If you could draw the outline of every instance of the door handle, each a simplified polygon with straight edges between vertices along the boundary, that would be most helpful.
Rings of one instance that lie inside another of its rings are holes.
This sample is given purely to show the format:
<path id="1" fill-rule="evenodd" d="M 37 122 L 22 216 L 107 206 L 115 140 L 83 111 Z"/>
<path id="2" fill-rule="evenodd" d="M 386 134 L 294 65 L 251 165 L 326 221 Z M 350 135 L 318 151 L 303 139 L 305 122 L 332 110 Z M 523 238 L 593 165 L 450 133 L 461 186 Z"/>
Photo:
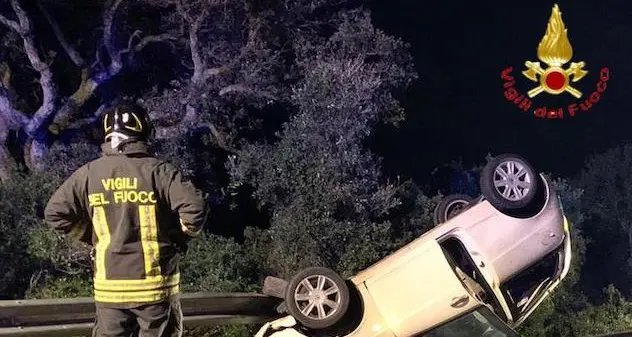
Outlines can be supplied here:
<path id="1" fill-rule="evenodd" d="M 468 304 L 469 302 L 469 296 L 465 295 L 461 296 L 452 298 L 451 305 L 452 307 L 457 308 L 462 307 Z"/>

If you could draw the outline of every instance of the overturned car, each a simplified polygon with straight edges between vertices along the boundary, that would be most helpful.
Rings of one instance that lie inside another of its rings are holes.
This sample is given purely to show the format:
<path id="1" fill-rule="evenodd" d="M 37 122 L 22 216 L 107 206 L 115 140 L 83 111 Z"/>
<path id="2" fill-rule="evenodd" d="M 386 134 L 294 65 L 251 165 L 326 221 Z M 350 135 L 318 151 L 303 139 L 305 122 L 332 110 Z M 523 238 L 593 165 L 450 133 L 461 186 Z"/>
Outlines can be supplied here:
<path id="1" fill-rule="evenodd" d="M 423 336 L 518 337 L 513 329 L 524 321 L 567 275 L 571 260 L 571 246 L 569 226 L 559 199 L 550 182 L 544 175 L 538 174 L 526 160 L 517 155 L 503 154 L 492 159 L 483 169 L 480 180 L 482 195 L 477 198 L 461 195 L 451 195 L 444 198 L 435 208 L 435 227 L 393 253 L 347 280 L 328 268 L 314 267 L 301 270 L 289 281 L 268 277 L 264 286 L 265 294 L 283 298 L 288 316 L 264 325 L 256 336 L 296 336 L 399 337 Z"/>

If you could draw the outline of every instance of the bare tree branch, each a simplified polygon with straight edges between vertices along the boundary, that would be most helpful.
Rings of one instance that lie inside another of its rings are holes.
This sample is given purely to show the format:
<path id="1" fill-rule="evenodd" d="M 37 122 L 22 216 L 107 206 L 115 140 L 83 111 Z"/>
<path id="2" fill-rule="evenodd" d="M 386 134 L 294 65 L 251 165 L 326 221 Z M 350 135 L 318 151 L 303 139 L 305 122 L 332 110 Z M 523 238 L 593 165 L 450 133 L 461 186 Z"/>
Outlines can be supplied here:
<path id="1" fill-rule="evenodd" d="M 104 46 L 105 47 L 103 43 L 101 41 L 97 46 L 95 50 L 95 59 L 93 63 L 89 66 L 93 69 L 97 67 L 98 65 L 102 63 L 101 60 L 101 50 Z"/>
<path id="2" fill-rule="evenodd" d="M 227 66 L 222 66 L 220 67 L 210 68 L 205 70 L 203 74 L 203 80 L 206 80 L 211 77 L 216 76 L 225 72 L 231 67 Z"/>
<path id="3" fill-rule="evenodd" d="M 247 47 L 243 47 L 239 55 L 232 60 L 227 64 L 217 67 L 210 68 L 203 70 L 203 71 L 199 80 L 199 83 L 203 83 L 213 76 L 217 76 L 221 74 L 225 73 L 232 69 L 246 56 L 249 51 Z"/>
<path id="4" fill-rule="evenodd" d="M 193 19 L 187 12 L 184 8 L 183 4 L 183 0 L 176 0 L 175 2 L 177 11 L 184 19 L 186 21 L 190 24 L 191 24 L 195 21 Z"/>
<path id="5" fill-rule="evenodd" d="M 0 15 L 0 23 L 15 31 L 16 32 L 21 33 L 21 28 L 17 22 L 13 20 L 8 19 L 7 17 L 1 14 Z"/>
<path id="6" fill-rule="evenodd" d="M 224 96 L 230 93 L 240 93 L 251 94 L 272 100 L 278 99 L 272 94 L 268 92 L 259 89 L 255 90 L 244 85 L 240 84 L 231 84 L 221 89 L 218 94 L 221 96 Z"/>
<path id="7" fill-rule="evenodd" d="M 107 50 L 109 54 L 115 54 L 116 50 L 112 43 L 112 30 L 116 13 L 123 0 L 114 0 L 114 3 L 110 7 L 105 9 L 103 15 L 104 42 Z"/>
<path id="8" fill-rule="evenodd" d="M 43 14 L 45 18 L 48 22 L 52 29 L 54 34 L 62 47 L 71 59 L 77 66 L 82 67 L 85 65 L 85 61 L 75 48 L 74 49 L 66 39 L 58 24 L 46 9 L 42 3 L 38 0 L 37 4 L 40 10 Z"/>
<path id="9" fill-rule="evenodd" d="M 87 76 L 86 72 L 82 73 L 82 80 L 78 89 L 73 93 L 62 107 L 58 111 L 49 129 L 52 133 L 56 134 L 67 128 L 75 128 L 91 124 L 98 116 L 91 116 L 72 122 L 75 118 L 79 117 L 80 109 L 85 103 L 89 99 L 93 96 L 99 86 L 103 83 L 116 76 L 123 68 L 123 55 L 130 54 L 130 58 L 135 53 L 140 51 L 149 44 L 155 42 L 159 42 L 177 39 L 169 34 L 154 35 L 143 37 L 135 46 L 134 43 L 139 37 L 142 32 L 138 29 L 129 37 L 126 49 L 117 50 L 113 43 L 112 36 L 112 32 L 114 28 L 114 18 L 116 11 L 121 4 L 123 0 L 117 0 L 103 12 L 103 24 L 104 30 L 102 43 L 96 51 L 96 59 L 90 68 L 93 72 L 92 76 Z M 110 65 L 103 68 L 98 67 L 101 63 L 101 53 L 103 46 L 111 59 Z"/>
<path id="10" fill-rule="evenodd" d="M 122 2 L 122 0 L 114 0 L 114 3 L 108 8 L 104 11 L 103 16 L 103 27 L 104 31 L 103 36 L 103 42 L 108 53 L 111 59 L 110 67 L 111 71 L 118 72 L 122 67 L 122 63 L 120 57 L 121 56 L 113 45 L 112 32 L 114 22 L 114 18 L 116 14 L 118 8 Z"/>
<path id="11" fill-rule="evenodd" d="M 225 141 L 223 136 L 221 134 L 217 129 L 213 123 L 207 122 L 202 123 L 196 123 L 195 125 L 199 127 L 207 127 L 210 131 L 215 141 L 214 143 L 216 147 L 221 149 L 229 153 L 235 154 L 239 153 L 235 149 L 231 148 Z M 180 123 L 174 126 L 157 128 L 156 133 L 156 139 L 167 139 L 171 138 L 175 135 L 186 131 L 191 123 L 184 124 Z"/>
<path id="12" fill-rule="evenodd" d="M 174 134 L 180 133 L 199 121 L 199 115 L 196 109 L 190 105 L 186 105 L 185 108 L 186 112 L 182 119 L 175 125 L 167 127 L 157 127 L 155 137 L 158 139 L 172 138 Z"/>
<path id="13" fill-rule="evenodd" d="M 239 92 L 243 93 L 250 92 L 250 89 L 245 86 L 241 84 L 232 84 L 222 88 L 219 92 L 219 96 L 223 96 L 229 93 L 235 92 Z"/>
<path id="14" fill-rule="evenodd" d="M 202 25 L 207 18 L 210 12 L 226 5 L 226 1 L 219 0 L 207 5 L 200 13 L 193 14 L 188 11 L 183 0 L 175 0 L 176 10 L 188 27 L 188 43 L 191 55 L 191 59 L 193 63 L 191 81 L 195 85 L 199 85 L 205 82 L 211 77 L 225 73 L 239 63 L 252 47 L 255 41 L 255 37 L 260 29 L 261 23 L 255 22 L 249 32 L 248 40 L 242 49 L 238 56 L 234 57 L 228 64 L 212 68 L 208 68 L 200 50 L 198 34 L 201 32 Z"/>
<path id="15" fill-rule="evenodd" d="M 164 127 L 157 127 L 155 135 L 156 139 L 165 139 L 172 138 L 176 135 L 188 131 L 192 126 L 201 127 L 205 127 L 209 129 L 214 139 L 215 146 L 225 151 L 233 154 L 237 154 L 236 150 L 232 148 L 226 143 L 225 139 L 214 124 L 210 122 L 200 122 L 200 116 L 196 109 L 192 106 L 187 104 L 185 116 L 175 125 Z M 153 112 L 149 114 L 153 117 L 152 118 L 157 119 L 164 115 L 159 112 Z"/>
<path id="16" fill-rule="evenodd" d="M 18 129 L 29 122 L 29 118 L 21 112 L 13 108 L 11 103 L 8 97 L 4 95 L 0 94 L 0 118 L 4 118 L 5 122 L 5 126 L 11 129 Z"/>
<path id="17" fill-rule="evenodd" d="M 33 32 L 31 30 L 32 28 L 32 24 L 27 14 L 20 5 L 19 0 L 11 0 L 10 2 L 13 9 L 18 18 L 21 31 L 21 35 L 29 34 Z"/>
<path id="18" fill-rule="evenodd" d="M 136 38 L 143 32 L 140 30 L 135 30 L 131 35 L 128 40 L 128 46 L 126 49 L 128 53 L 131 49 L 134 38 Z M 120 54 L 124 52 L 122 51 L 117 52 Z"/>
<path id="19" fill-rule="evenodd" d="M 169 40 L 177 40 L 177 37 L 174 36 L 170 34 L 161 34 L 159 35 L 153 35 L 145 37 L 134 47 L 134 51 L 137 52 L 141 51 L 144 48 L 151 43 L 168 41 Z"/>
<path id="20" fill-rule="evenodd" d="M 205 63 L 199 49 L 199 42 L 198 33 L 199 27 L 202 21 L 203 17 L 201 14 L 196 21 L 190 25 L 189 30 L 189 40 L 191 55 L 194 67 L 194 71 L 193 75 L 191 79 L 194 84 L 200 84 L 202 80 L 202 75 L 205 68 Z"/>
<path id="21" fill-rule="evenodd" d="M 132 52 L 139 52 L 144 48 L 151 43 L 168 41 L 178 39 L 172 35 L 167 33 L 158 35 L 153 35 L 147 36 L 143 38 L 133 47 L 133 42 L 136 37 L 137 39 L 142 32 L 143 31 L 137 30 L 129 37 L 128 42 L 128 48 L 120 50 L 117 54 L 119 58 L 124 54 Z"/>
<path id="22" fill-rule="evenodd" d="M 195 85 L 199 85 L 215 74 L 219 74 L 223 67 L 219 67 L 209 71 L 206 70 L 206 63 L 200 51 L 199 40 L 198 34 L 204 21 L 208 16 L 209 12 L 221 7 L 224 3 L 220 1 L 206 8 L 194 18 L 190 15 L 184 7 L 182 1 L 178 0 L 176 3 L 176 9 L 181 17 L 188 23 L 189 46 L 191 54 L 191 58 L 193 63 L 193 73 L 191 80 Z"/>
<path id="23" fill-rule="evenodd" d="M 237 151 L 226 144 L 224 138 L 221 134 L 217 129 L 213 123 L 206 123 L 206 126 L 208 126 L 211 133 L 215 139 L 215 142 L 218 147 L 228 152 L 233 154 L 237 154 Z"/>
<path id="24" fill-rule="evenodd" d="M 34 134 L 40 127 L 44 121 L 54 112 L 56 95 L 56 85 L 53 80 L 53 75 L 48 64 L 42 60 L 36 47 L 32 30 L 32 22 L 17 0 L 11 0 L 11 5 L 18 18 L 25 52 L 31 64 L 35 70 L 39 72 L 40 76 L 39 81 L 42 91 L 42 100 L 41 105 L 34 115 L 27 124 L 25 128 L 26 133 L 30 136 L 34 136 Z"/>

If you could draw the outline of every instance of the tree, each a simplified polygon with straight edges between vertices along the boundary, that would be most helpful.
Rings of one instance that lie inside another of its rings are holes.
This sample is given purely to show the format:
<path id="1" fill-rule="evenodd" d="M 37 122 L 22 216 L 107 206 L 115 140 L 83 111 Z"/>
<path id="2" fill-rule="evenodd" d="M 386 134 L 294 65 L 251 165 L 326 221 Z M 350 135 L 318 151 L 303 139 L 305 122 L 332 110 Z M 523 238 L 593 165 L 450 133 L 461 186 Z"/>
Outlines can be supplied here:
<path id="1" fill-rule="evenodd" d="M 629 283 L 632 272 L 632 189 L 628 183 L 632 177 L 632 146 L 628 145 L 611 149 L 588 159 L 578 179 L 578 186 L 584 190 L 584 201 L 587 219 L 584 230 L 589 233 L 593 240 L 589 247 L 592 252 L 593 259 L 588 261 L 592 268 L 601 271 L 587 276 L 587 280 L 591 280 L 595 284 L 591 286 L 597 289 L 604 287 L 609 283 L 613 283 L 628 295 L 630 290 Z M 604 265 L 602 259 L 608 259 L 609 263 Z"/>
<path id="2" fill-rule="evenodd" d="M 401 121 L 402 113 L 393 95 L 405 88 L 415 77 L 410 57 L 403 42 L 390 37 L 373 27 L 368 13 L 348 1 L 284 1 L 261 3 L 254 1 L 197 1 L 162 0 L 146 2 L 164 9 L 162 30 L 174 32 L 180 28 L 182 38 L 186 39 L 185 61 L 191 59 L 191 65 L 161 91 L 157 89 L 147 93 L 144 101 L 158 119 L 177 120 L 177 125 L 162 129 L 163 135 L 175 137 L 185 131 L 209 147 L 199 147 L 189 162 L 208 163 L 208 157 L 223 158 L 232 171 L 232 181 L 222 186 L 223 165 L 197 165 L 194 176 L 211 175 L 199 181 L 219 195 L 217 208 L 230 203 L 252 185 L 257 185 L 255 175 L 263 179 L 270 167 L 257 164 L 259 156 L 274 158 L 273 147 L 291 147 L 293 141 L 302 142 L 319 156 L 345 152 L 343 146 L 352 151 L 349 163 L 339 163 L 332 157 L 328 170 L 336 170 L 336 165 L 349 172 L 332 183 L 337 184 L 350 177 L 358 176 L 358 184 L 367 184 L 365 190 L 378 189 L 379 167 L 373 155 L 364 155 L 362 143 L 353 148 L 349 144 L 361 142 L 378 120 Z M 332 152 L 333 148 L 313 147 L 312 140 L 302 141 L 281 125 L 311 123 L 300 130 L 325 137 L 329 143 L 333 138 L 345 138 L 339 152 Z M 288 204 L 263 199 L 262 210 L 272 207 L 283 210 Z M 298 162 L 297 169 L 322 164 L 315 161 Z M 282 185 L 297 177 L 288 176 L 269 183 Z M 313 195 L 314 200 L 331 198 L 326 194 Z M 344 193 L 356 193 L 350 185 Z M 326 116 L 337 116 L 335 120 L 325 121 Z M 313 217 L 320 217 L 320 210 L 314 210 Z M 339 130 L 333 130 L 335 123 L 341 123 Z M 350 121 L 356 117 L 361 118 L 357 123 Z M 370 172 L 362 173 L 362 167 L 366 167 Z M 359 167 L 352 168 L 359 159 Z"/>
<path id="3" fill-rule="evenodd" d="M 296 112 L 283 126 L 275 142 L 249 145 L 234 162 L 232 173 L 237 182 L 251 184 L 256 187 L 255 197 L 264 205 L 268 205 L 272 213 L 271 228 L 261 234 L 270 240 L 268 262 L 275 273 L 286 275 L 305 265 L 324 265 L 349 273 L 366 266 L 391 250 L 392 229 L 388 214 L 401 203 L 396 196 L 396 186 L 381 177 L 379 159 L 362 145 L 377 122 L 402 120 L 402 112 L 393 94 L 406 87 L 415 76 L 411 69 L 410 59 L 403 42 L 387 35 L 372 26 L 368 12 L 357 9 L 343 12 L 332 17 L 333 34 L 326 38 L 307 34 L 296 41 L 294 47 L 303 76 L 292 88 L 292 100 Z"/>
<path id="4" fill-rule="evenodd" d="M 632 303 L 626 301 L 624 297 L 618 289 L 612 285 L 608 285 L 602 292 L 604 300 L 602 305 L 590 305 L 584 310 L 578 313 L 568 327 L 568 331 L 561 336 L 577 337 L 601 335 L 602 334 L 611 334 L 628 331 L 632 325 Z"/>
<path id="5" fill-rule="evenodd" d="M 210 145 L 226 153 L 235 154 L 237 145 L 245 133 L 262 130 L 257 116 L 271 108 L 282 110 L 282 104 L 287 101 L 287 86 L 297 74 L 291 70 L 292 59 L 282 54 L 289 52 L 283 34 L 294 29 L 292 22 L 287 22 L 290 13 L 279 3 L 260 5 L 255 1 L 219 0 L 195 0 L 191 1 L 175 0 L 151 0 L 146 3 L 166 9 L 162 19 L 164 31 L 179 32 L 186 49 L 181 51 L 185 55 L 182 72 L 162 91 L 157 87 L 147 93 L 145 103 L 154 111 L 154 118 L 170 121 L 178 120 L 177 124 L 159 131 L 157 136 L 166 138 L 177 136 L 187 130 L 198 130 L 207 135 Z"/>
<path id="6" fill-rule="evenodd" d="M 99 27 L 80 27 L 85 30 L 99 29 L 103 32 L 97 44 L 78 50 L 66 37 L 62 28 L 49 12 L 50 4 L 36 2 L 37 6 L 18 0 L 9 0 L 11 11 L 0 15 L 0 22 L 6 28 L 5 35 L 8 41 L 2 49 L 0 92 L 0 169 L 6 178 L 7 170 L 13 159 L 8 147 L 11 134 L 24 135 L 16 144 L 24 153 L 24 161 L 32 168 L 41 169 L 53 137 L 65 131 L 80 129 L 95 121 L 101 109 L 82 109 L 97 94 L 98 90 L 120 75 L 142 50 L 151 43 L 175 39 L 169 34 L 142 36 L 140 29 L 129 34 L 127 44 L 120 43 L 115 20 L 123 0 L 105 1 Z M 54 67 L 59 48 L 65 53 L 75 67 L 74 72 L 80 79 L 73 79 L 70 89 L 68 83 L 60 83 L 62 77 L 54 71 L 69 71 L 68 66 Z M 35 76 L 38 87 L 23 84 L 15 85 L 17 81 L 15 74 L 22 76 Z M 80 6 L 76 14 L 94 13 L 94 8 Z M 42 27 L 36 23 L 37 14 L 47 21 L 49 27 Z M 50 30 L 58 43 L 53 47 L 46 35 Z M 28 93 L 35 90 L 38 94 L 34 97 L 29 97 Z M 89 50 L 95 55 L 92 59 L 86 57 Z"/>

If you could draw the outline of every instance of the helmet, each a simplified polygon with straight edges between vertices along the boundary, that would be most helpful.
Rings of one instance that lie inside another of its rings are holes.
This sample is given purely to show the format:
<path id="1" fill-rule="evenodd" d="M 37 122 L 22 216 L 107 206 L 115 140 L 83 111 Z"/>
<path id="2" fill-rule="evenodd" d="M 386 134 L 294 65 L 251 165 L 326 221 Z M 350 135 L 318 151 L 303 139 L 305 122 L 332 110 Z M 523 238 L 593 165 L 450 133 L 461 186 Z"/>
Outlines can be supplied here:
<path id="1" fill-rule="evenodd" d="M 117 148 L 121 143 L 135 140 L 148 141 L 154 136 L 154 129 L 147 110 L 137 104 L 128 102 L 124 102 L 108 108 L 103 112 L 102 119 L 104 134 L 104 138 L 105 142 L 111 141 L 112 148 Z"/>

